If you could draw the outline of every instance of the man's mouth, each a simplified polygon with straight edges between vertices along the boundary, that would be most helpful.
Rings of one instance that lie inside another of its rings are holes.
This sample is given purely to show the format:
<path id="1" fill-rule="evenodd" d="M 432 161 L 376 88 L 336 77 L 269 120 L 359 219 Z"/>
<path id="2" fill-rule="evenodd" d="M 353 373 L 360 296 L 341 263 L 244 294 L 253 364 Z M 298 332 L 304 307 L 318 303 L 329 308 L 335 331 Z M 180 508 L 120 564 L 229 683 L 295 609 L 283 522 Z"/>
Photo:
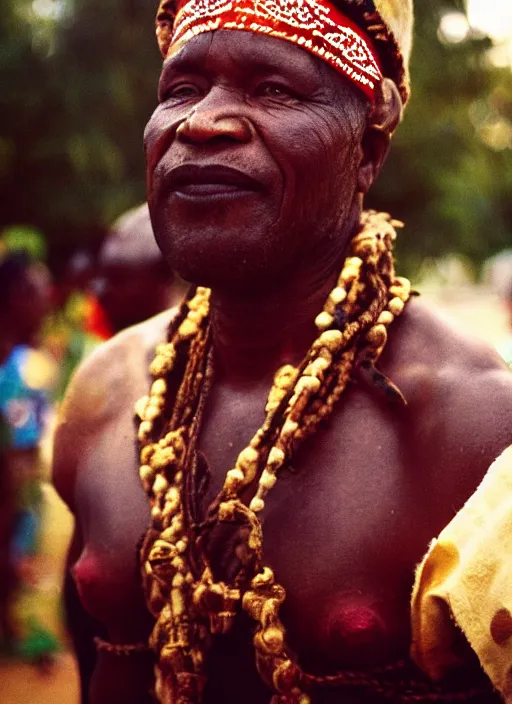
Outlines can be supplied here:
<path id="1" fill-rule="evenodd" d="M 182 198 L 191 200 L 204 199 L 231 198 L 249 194 L 262 190 L 262 184 L 245 173 L 230 167 L 217 165 L 200 166 L 190 164 L 177 167 L 171 170 L 167 176 L 166 183 L 166 190 Z"/>

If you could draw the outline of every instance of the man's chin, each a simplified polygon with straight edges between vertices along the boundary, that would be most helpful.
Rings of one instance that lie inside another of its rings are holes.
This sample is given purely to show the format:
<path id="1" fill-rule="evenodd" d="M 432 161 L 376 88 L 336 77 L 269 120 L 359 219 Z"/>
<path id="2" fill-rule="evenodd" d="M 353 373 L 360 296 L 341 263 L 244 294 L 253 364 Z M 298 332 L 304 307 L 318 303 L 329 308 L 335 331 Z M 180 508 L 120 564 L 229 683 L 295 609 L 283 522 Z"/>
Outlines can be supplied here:
<path id="1" fill-rule="evenodd" d="M 253 259 L 247 260 L 243 263 L 239 261 L 231 261 L 229 257 L 224 262 L 214 261 L 210 258 L 203 259 L 198 257 L 194 262 L 177 262 L 176 270 L 181 277 L 192 284 L 209 288 L 226 294 L 239 295 L 250 295 L 260 292 L 282 278 L 281 273 L 267 262 Z"/>

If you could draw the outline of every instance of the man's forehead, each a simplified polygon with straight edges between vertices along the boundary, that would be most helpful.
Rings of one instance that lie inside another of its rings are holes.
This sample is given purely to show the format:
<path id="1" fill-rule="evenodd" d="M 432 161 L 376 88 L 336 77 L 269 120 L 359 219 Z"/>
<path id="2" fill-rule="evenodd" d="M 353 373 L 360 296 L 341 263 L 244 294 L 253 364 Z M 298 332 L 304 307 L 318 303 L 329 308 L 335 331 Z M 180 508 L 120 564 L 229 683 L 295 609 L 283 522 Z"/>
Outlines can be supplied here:
<path id="1" fill-rule="evenodd" d="M 173 71 L 184 71 L 188 69 L 207 68 L 213 57 L 219 57 L 232 63 L 234 68 L 241 72 L 247 72 L 248 69 L 254 72 L 273 70 L 285 72 L 287 68 L 318 75 L 320 68 L 318 59 L 292 44 L 273 37 L 267 37 L 244 31 L 231 31 L 226 29 L 200 34 L 193 38 L 173 52 L 172 49 L 164 63 L 164 68 Z"/>

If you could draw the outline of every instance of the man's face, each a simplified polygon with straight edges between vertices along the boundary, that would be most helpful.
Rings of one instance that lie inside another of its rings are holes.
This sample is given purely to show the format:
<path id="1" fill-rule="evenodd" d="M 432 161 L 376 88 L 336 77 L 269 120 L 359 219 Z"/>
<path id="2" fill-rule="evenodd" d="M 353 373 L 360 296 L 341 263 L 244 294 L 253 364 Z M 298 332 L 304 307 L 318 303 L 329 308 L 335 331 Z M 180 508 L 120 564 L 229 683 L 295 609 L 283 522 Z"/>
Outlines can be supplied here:
<path id="1" fill-rule="evenodd" d="M 365 124 L 364 101 L 348 81 L 323 62 L 291 43 L 246 32 L 224 30 L 197 36 L 164 63 L 159 90 L 159 104 L 145 131 L 148 197 L 153 226 L 160 248 L 184 279 L 212 287 L 247 287 L 279 280 L 288 267 L 302 267 L 313 258 L 324 258 L 345 245 L 338 240 L 356 195 L 358 167 L 361 160 L 361 139 Z"/>

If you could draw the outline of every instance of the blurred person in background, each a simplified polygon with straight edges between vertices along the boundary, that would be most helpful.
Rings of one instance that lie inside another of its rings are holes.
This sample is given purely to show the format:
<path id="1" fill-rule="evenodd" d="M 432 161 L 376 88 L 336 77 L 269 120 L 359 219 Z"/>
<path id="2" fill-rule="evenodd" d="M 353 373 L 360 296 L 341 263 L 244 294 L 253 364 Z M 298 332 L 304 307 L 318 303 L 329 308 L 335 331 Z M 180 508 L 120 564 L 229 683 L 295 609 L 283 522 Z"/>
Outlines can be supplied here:
<path id="1" fill-rule="evenodd" d="M 99 252 L 96 275 L 93 281 L 92 287 L 113 335 L 130 326 L 141 322 L 177 304 L 184 295 L 185 285 L 171 270 L 156 244 L 152 228 L 147 203 L 127 211 L 114 224 L 108 234 Z"/>
<path id="2" fill-rule="evenodd" d="M 95 270 L 95 261 L 93 255 L 85 250 L 78 250 L 67 261 L 61 276 L 53 288 L 52 312 L 45 321 L 44 330 L 44 344 L 58 363 L 60 372 L 54 396 L 58 402 L 62 399 L 75 369 L 100 343 L 108 339 L 112 334 L 104 313 L 96 297 L 90 288 Z"/>
<path id="3" fill-rule="evenodd" d="M 41 328 L 50 304 L 50 280 L 48 272 L 41 263 L 36 262 L 24 251 L 4 252 L 0 262 L 0 410 L 4 426 L 2 481 L 2 519 L 1 544 L 3 582 L 1 605 L 4 646 L 39 661 L 55 649 L 57 642 L 38 625 L 36 617 L 31 618 L 29 623 L 19 623 L 12 609 L 16 590 L 30 588 L 35 578 L 35 559 L 37 555 L 42 506 L 40 445 L 50 409 L 50 398 L 56 379 L 56 369 L 51 359 L 39 349 Z"/>
<path id="4" fill-rule="evenodd" d="M 69 619 L 78 641 L 98 654 L 82 671 L 83 691 L 92 704 L 112 703 L 279 704 L 461 701 L 489 704 L 512 697 L 510 677 L 511 509 L 512 378 L 495 351 L 453 330 L 412 296 L 409 282 L 395 274 L 392 249 L 399 223 L 386 214 L 363 211 L 364 197 L 380 171 L 409 95 L 407 66 L 412 36 L 412 4 L 403 0 L 341 0 L 225 3 L 160 1 L 156 30 L 164 59 L 157 108 L 145 129 L 148 199 L 155 236 L 164 255 L 193 286 L 182 306 L 123 332 L 101 347 L 76 374 L 61 413 L 55 446 L 54 483 L 77 518 L 70 562 L 77 596 Z"/>

